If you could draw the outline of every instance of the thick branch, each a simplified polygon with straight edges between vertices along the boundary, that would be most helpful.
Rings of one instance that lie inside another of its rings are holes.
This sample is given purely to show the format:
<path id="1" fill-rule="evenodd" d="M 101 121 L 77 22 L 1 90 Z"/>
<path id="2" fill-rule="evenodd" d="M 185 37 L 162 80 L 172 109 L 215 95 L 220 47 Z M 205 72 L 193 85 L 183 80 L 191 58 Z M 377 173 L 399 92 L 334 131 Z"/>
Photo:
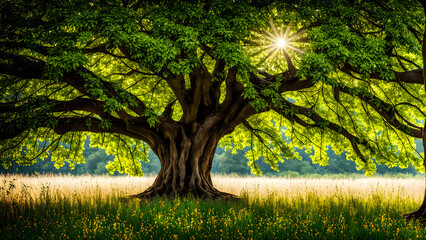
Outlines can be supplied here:
<path id="1" fill-rule="evenodd" d="M 225 79 L 226 89 L 226 93 L 225 98 L 220 107 L 222 109 L 228 109 L 233 101 L 235 101 L 236 96 L 241 94 L 243 92 L 244 88 L 241 83 L 240 83 L 236 80 L 237 76 L 238 69 L 235 67 L 230 67 L 228 71 L 227 75 Z"/>
<path id="2" fill-rule="evenodd" d="M 389 81 L 393 82 L 414 83 L 423 84 L 423 70 L 421 69 L 417 69 L 413 70 L 404 72 L 400 72 L 394 71 L 394 73 L 396 77 L 395 79 L 390 79 Z M 352 72 L 358 73 L 359 75 L 359 70 L 353 67 L 348 64 L 345 64 L 341 71 L 351 76 L 352 78 Z M 381 77 L 381 73 L 374 73 L 369 76 L 372 78 L 380 80 L 385 80 Z"/>
<path id="3" fill-rule="evenodd" d="M 86 117 L 84 118 L 62 118 L 58 120 L 58 126 L 53 129 L 56 133 L 62 135 L 68 132 L 77 132 L 86 131 L 96 133 L 116 133 L 124 135 L 150 143 L 151 141 L 143 136 L 134 133 L 127 130 L 124 121 L 116 118 L 109 118 L 112 124 L 111 129 L 107 129 L 100 126 L 100 120 L 90 117 Z M 87 122 L 90 118 L 91 124 L 92 125 L 88 126 Z"/>
<path id="4" fill-rule="evenodd" d="M 187 106 L 186 98 L 185 85 L 185 81 L 184 76 L 180 75 L 170 75 L 164 79 L 166 80 L 166 81 L 172 90 L 178 101 L 182 107 L 182 108 L 186 108 L 184 107 Z"/>
<path id="5" fill-rule="evenodd" d="M 305 80 L 298 80 L 298 78 L 294 77 L 290 77 L 292 78 L 285 79 L 282 83 L 278 91 L 281 93 L 289 91 L 295 91 L 309 88 L 315 85 L 314 84 L 312 81 L 312 77 L 309 77 Z"/>
<path id="6" fill-rule="evenodd" d="M 73 71 L 66 74 L 63 81 L 73 87 L 81 93 L 90 97 L 94 97 L 87 91 L 86 86 L 86 82 L 84 78 L 79 75 L 77 71 Z M 104 91 L 109 97 L 113 98 L 122 103 L 124 102 L 119 98 L 119 94 L 115 88 L 113 87 L 112 83 L 101 80 L 97 75 L 90 71 L 84 68 L 80 67 L 78 70 L 89 74 L 98 79 L 103 84 L 105 91 Z M 146 108 L 145 104 L 137 97 L 122 88 L 121 91 L 125 91 L 127 95 L 131 96 L 137 103 L 137 106 L 129 106 L 130 109 L 141 116 L 143 115 Z"/>
<path id="7" fill-rule="evenodd" d="M 21 78 L 32 79 L 43 79 L 43 70 L 45 66 L 45 63 L 41 61 L 36 61 L 35 59 L 31 59 L 26 57 L 13 55 L 9 55 L 7 59 L 8 59 L 9 63 L 3 62 L 5 61 L 0 62 L 0 74 L 4 74 L 13 76 Z"/>
<path id="8" fill-rule="evenodd" d="M 422 74 L 423 70 L 421 69 L 417 69 L 415 70 L 404 72 L 395 72 L 396 78 L 397 76 L 396 81 L 407 83 L 417 83 L 422 84 Z"/>
<path id="9" fill-rule="evenodd" d="M 38 108 L 43 107 L 43 104 L 50 105 L 49 110 L 52 112 L 63 112 L 82 111 L 86 111 L 90 113 L 96 114 L 101 117 L 105 118 L 109 116 L 104 110 L 103 106 L 104 102 L 98 100 L 85 98 L 77 98 L 72 100 L 66 101 L 50 100 L 46 100 L 34 101 L 33 108 Z M 0 113 L 18 113 L 23 110 L 27 106 L 24 104 L 20 104 L 20 102 L 11 102 L 9 103 L 0 103 Z"/>
<path id="10" fill-rule="evenodd" d="M 296 73 L 296 68 L 295 68 L 289 55 L 287 51 L 284 48 L 283 52 L 284 52 L 285 59 L 287 63 L 289 71 L 291 75 L 294 75 L 295 71 Z"/>
<path id="11" fill-rule="evenodd" d="M 45 62 L 38 61 L 24 57 L 20 56 L 14 56 L 10 59 L 13 63 L 3 64 L 0 63 L 0 74 L 5 74 L 21 78 L 28 79 L 44 79 L 43 73 L 45 65 Z M 86 96 L 93 97 L 91 94 L 89 94 L 85 86 L 86 82 L 84 78 L 80 76 L 79 72 L 87 73 L 98 79 L 103 85 L 106 91 L 105 93 L 110 97 L 115 98 L 120 102 L 123 102 L 118 98 L 116 97 L 120 94 L 115 89 L 111 83 L 105 81 L 100 79 L 97 75 L 90 71 L 82 67 L 81 67 L 76 70 L 74 70 L 64 75 L 63 82 L 64 82 L 73 87 L 78 91 Z M 138 98 L 129 92 L 123 89 L 122 91 L 126 91 L 126 94 L 131 96 L 139 104 L 136 106 L 129 106 L 129 108 L 138 114 L 143 115 L 146 107 L 144 103 Z"/>
<path id="12" fill-rule="evenodd" d="M 48 55 L 49 49 L 52 47 L 48 47 L 36 44 L 37 43 L 33 43 L 30 45 L 23 41 L 0 41 L 0 47 L 8 50 L 15 49 L 29 49 L 39 53 L 46 56 Z"/>
<path id="13" fill-rule="evenodd" d="M 48 122 L 49 118 L 40 119 L 40 121 L 35 124 L 35 127 L 40 128 L 45 127 L 52 128 L 57 134 L 62 135 L 68 132 L 79 132 L 84 131 L 96 133 L 115 133 L 124 135 L 147 142 L 148 144 L 152 144 L 152 139 L 146 137 L 127 130 L 126 125 L 123 120 L 111 117 L 110 120 L 112 124 L 110 129 L 108 129 L 101 127 L 101 122 L 99 119 L 91 117 L 79 117 L 59 118 L 54 117 L 49 119 L 57 121 L 56 127 L 52 127 Z M 15 119 L 15 120 L 7 122 L 2 122 L 0 130 L 0 140 L 10 139 L 14 138 L 20 134 L 34 127 L 34 124 L 26 124 L 19 119 Z"/>
<path id="14" fill-rule="evenodd" d="M 278 90 L 279 94 L 287 91 L 295 91 L 309 88 L 313 86 L 312 77 L 309 77 L 305 80 L 300 80 L 300 78 L 294 76 L 294 74 L 289 71 L 279 74 L 273 75 L 261 70 L 258 72 L 266 78 L 263 78 L 254 73 L 251 73 L 250 83 L 251 81 L 257 88 L 262 89 L 264 88 L 273 82 L 277 81 L 279 77 L 283 77 L 281 84 Z"/>

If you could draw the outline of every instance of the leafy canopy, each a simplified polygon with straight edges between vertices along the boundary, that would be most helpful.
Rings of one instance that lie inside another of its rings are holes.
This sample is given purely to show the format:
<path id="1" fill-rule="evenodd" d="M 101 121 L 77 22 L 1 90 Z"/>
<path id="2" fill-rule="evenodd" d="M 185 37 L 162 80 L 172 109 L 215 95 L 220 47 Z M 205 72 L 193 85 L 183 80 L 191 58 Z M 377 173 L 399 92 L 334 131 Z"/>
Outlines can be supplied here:
<path id="1" fill-rule="evenodd" d="M 110 172 L 119 171 L 134 175 L 142 175 L 140 163 L 146 161 L 149 147 L 155 145 L 150 136 L 152 130 L 161 126 L 163 117 L 173 109 L 171 120 L 188 123 L 185 94 L 191 94 L 198 88 L 191 79 L 201 67 L 207 69 L 211 77 L 210 87 L 216 87 L 220 95 L 218 103 L 223 103 L 231 88 L 226 79 L 235 71 L 237 83 L 243 87 L 242 96 L 255 113 L 235 127 L 234 131 L 221 139 L 220 145 L 239 150 L 248 146 L 252 149 L 246 153 L 253 173 L 261 173 L 255 162 L 262 156 L 276 170 L 278 161 L 295 157 L 293 147 L 306 147 L 308 152 L 313 151 L 312 162 L 328 165 L 327 149 L 331 148 L 337 153 L 347 152 L 346 156 L 371 175 L 375 170 L 374 160 L 381 165 L 407 167 L 411 163 L 420 170 L 422 159 L 415 149 L 414 138 L 421 138 L 426 98 L 422 84 L 422 36 L 424 29 L 424 14 L 421 4 L 416 1 L 238 1 L 225 0 L 205 1 L 158 1 L 154 2 L 123 0 L 89 1 L 83 0 L 61 1 L 57 0 L 45 1 L 7 0 L 0 3 L 0 136 L 0 160 L 3 166 L 10 166 L 12 159 L 20 164 L 33 164 L 38 158 L 45 159 L 50 153 L 58 168 L 66 161 L 72 164 L 83 163 L 84 140 L 89 133 L 92 146 L 104 148 L 107 153 L 117 157 L 106 166 Z M 136 135 L 130 129 L 128 119 L 137 118 L 145 135 Z M 283 37 L 288 40 L 285 46 L 278 49 L 270 35 Z"/>

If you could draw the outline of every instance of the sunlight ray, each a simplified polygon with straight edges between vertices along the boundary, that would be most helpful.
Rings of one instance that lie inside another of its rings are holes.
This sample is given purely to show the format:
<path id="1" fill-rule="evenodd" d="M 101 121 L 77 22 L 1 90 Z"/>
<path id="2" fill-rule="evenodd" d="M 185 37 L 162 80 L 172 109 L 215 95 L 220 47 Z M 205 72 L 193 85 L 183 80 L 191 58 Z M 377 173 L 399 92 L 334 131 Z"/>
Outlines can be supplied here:
<path id="1" fill-rule="evenodd" d="M 286 30 L 283 37 L 285 39 L 289 39 L 287 37 L 291 27 L 291 23 L 286 29 Z"/>
<path id="2" fill-rule="evenodd" d="M 286 47 L 294 51 L 303 54 L 301 53 L 305 53 L 305 51 L 297 47 L 293 46 L 289 44 L 287 44 Z"/>
<path id="3" fill-rule="evenodd" d="M 273 19 L 270 19 L 269 24 L 274 32 L 275 34 L 275 36 L 279 36 L 279 33 L 278 33 L 276 28 L 272 20 Z"/>
<path id="4" fill-rule="evenodd" d="M 279 49 L 275 49 L 269 52 L 269 53 L 256 64 L 256 66 L 258 66 L 264 62 L 267 60 L 265 59 L 272 58 L 277 54 L 278 50 Z"/>
<path id="5" fill-rule="evenodd" d="M 253 53 L 249 54 L 249 56 L 254 57 L 254 56 L 258 56 L 259 54 L 263 53 L 268 50 L 272 50 L 270 49 L 274 48 L 268 45 L 260 47 L 260 49 Z"/>

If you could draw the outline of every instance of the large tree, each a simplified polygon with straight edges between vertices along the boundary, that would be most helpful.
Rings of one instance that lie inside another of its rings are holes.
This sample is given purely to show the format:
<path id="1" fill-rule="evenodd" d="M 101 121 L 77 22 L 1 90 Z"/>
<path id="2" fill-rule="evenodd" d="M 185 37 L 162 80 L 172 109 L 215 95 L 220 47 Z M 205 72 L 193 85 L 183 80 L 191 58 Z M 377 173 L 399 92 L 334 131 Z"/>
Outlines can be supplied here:
<path id="1" fill-rule="evenodd" d="M 71 0 L 5 0 L 0 5 L 0 160 L 5 167 L 12 161 L 22 164 L 29 164 L 50 154 L 57 166 L 83 162 L 82 153 L 86 134 L 90 134 L 92 146 L 102 147 L 117 158 L 106 166 L 110 172 L 118 171 L 141 176 L 140 162 L 147 161 L 148 148 L 152 149 L 161 161 L 161 169 L 153 185 L 137 196 L 192 194 L 198 196 L 233 197 L 213 187 L 210 172 L 217 143 L 239 150 L 247 146 L 252 148 L 247 153 L 252 172 L 260 173 L 255 161 L 261 156 L 275 170 L 279 160 L 296 157 L 293 148 L 303 146 L 314 153 L 311 161 L 325 165 L 329 162 L 325 151 L 330 147 L 337 153 L 346 152 L 346 156 L 371 175 L 375 170 L 373 159 L 379 164 L 406 167 L 410 164 L 423 171 L 423 156 L 416 152 L 414 138 L 424 138 L 425 98 L 423 66 L 424 1 L 300 1 L 235 1 L 228 0 L 200 1 Z M 282 139 L 281 127 L 285 127 L 286 141 Z"/>

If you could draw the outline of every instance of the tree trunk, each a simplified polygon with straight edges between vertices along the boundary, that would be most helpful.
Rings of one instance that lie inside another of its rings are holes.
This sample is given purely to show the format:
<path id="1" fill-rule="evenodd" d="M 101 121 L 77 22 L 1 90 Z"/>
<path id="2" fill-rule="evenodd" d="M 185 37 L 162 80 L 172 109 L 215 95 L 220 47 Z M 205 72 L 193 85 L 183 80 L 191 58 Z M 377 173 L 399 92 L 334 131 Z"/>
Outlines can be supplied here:
<path id="1" fill-rule="evenodd" d="M 218 142 L 224 131 L 213 128 L 208 129 L 208 127 L 198 126 L 196 130 L 196 134 L 187 134 L 186 128 L 179 125 L 170 125 L 166 131 L 162 140 L 153 150 L 159 158 L 161 163 L 161 169 L 154 182 L 148 189 L 141 193 L 132 196 L 142 198 L 151 198 L 157 196 L 175 197 L 190 196 L 206 198 L 228 198 L 232 199 L 237 198 L 237 196 L 217 190 L 213 185 L 210 172 L 212 167 L 212 162 Z"/>
<path id="2" fill-rule="evenodd" d="M 423 201 L 421 205 L 417 210 L 403 215 L 403 216 L 407 221 L 407 222 L 413 219 L 415 219 L 419 220 L 424 223 L 426 223 L 426 175 L 425 178 L 425 191 Z M 424 164 L 426 168 L 426 160 L 424 160 Z M 425 150 L 426 152 L 426 149 Z"/>
<path id="3" fill-rule="evenodd" d="M 417 210 L 403 215 L 403 217 L 407 219 L 407 221 L 410 221 L 412 219 L 421 219 L 425 224 L 426 222 L 426 177 L 426 173 L 425 176 L 425 190 L 424 197 L 423 201 L 421 205 Z M 425 172 L 426 170 L 426 121 L 425 119 L 425 124 L 422 131 L 422 140 L 424 151 L 423 164 L 425 168 Z"/>

